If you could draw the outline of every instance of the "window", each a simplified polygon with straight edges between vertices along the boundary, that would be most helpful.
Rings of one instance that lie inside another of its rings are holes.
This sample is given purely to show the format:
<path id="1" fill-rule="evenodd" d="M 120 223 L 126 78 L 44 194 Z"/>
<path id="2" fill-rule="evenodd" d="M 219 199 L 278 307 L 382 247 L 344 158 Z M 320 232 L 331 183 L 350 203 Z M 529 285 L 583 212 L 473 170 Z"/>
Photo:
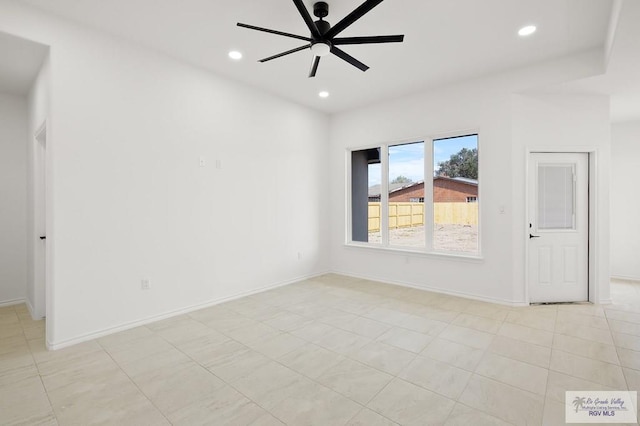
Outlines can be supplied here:
<path id="1" fill-rule="evenodd" d="M 396 144 L 387 144 L 359 150 L 350 151 L 350 213 L 351 219 L 349 241 L 357 244 L 366 243 L 373 246 L 431 252 L 450 252 L 464 254 L 479 254 L 478 169 L 478 134 Z"/>

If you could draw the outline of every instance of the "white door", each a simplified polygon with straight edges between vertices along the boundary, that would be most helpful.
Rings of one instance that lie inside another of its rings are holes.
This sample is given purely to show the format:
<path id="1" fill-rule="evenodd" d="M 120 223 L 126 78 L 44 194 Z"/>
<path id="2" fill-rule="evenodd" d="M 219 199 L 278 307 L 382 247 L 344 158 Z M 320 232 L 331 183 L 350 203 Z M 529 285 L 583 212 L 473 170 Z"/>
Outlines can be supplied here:
<path id="1" fill-rule="evenodd" d="M 588 239 L 589 221 L 588 198 L 588 153 L 531 153 L 529 163 L 529 227 L 528 231 L 529 257 L 529 295 L 531 303 L 588 301 Z"/>

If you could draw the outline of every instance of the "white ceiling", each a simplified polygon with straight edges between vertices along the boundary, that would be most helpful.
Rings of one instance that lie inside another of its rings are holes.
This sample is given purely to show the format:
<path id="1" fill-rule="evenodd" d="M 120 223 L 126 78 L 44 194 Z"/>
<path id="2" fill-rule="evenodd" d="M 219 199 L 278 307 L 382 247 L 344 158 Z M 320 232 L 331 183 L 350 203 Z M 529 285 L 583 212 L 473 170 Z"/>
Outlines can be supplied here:
<path id="1" fill-rule="evenodd" d="M 343 49 L 372 68 L 364 73 L 331 55 L 322 59 L 316 79 L 307 79 L 312 53 L 304 51 L 263 64 L 257 63 L 259 59 L 303 45 L 302 41 L 236 27 L 236 23 L 241 22 L 307 36 L 308 31 L 292 1 L 282 0 L 108 0 L 21 0 L 53 13 L 136 42 L 232 79 L 243 82 L 316 109 L 331 113 L 459 80 L 555 58 L 604 45 L 613 0 L 386 0 L 341 34 L 343 36 L 406 34 L 405 42 L 401 44 L 347 46 Z M 330 10 L 328 21 L 335 24 L 364 0 L 329 0 Z M 533 36 L 524 40 L 515 34 L 525 24 L 536 24 L 539 31 Z M 238 63 L 229 59 L 226 54 L 232 49 L 243 51 L 244 59 Z M 327 89 L 332 95 L 327 99 L 318 99 L 317 92 Z M 311 11 L 314 0 L 305 0 Z"/>
<path id="2" fill-rule="evenodd" d="M 0 78 L 0 93 L 6 93 L 16 95 L 26 95 L 39 71 L 48 50 L 46 46 L 0 32 Z"/>
<path id="3" fill-rule="evenodd" d="M 566 84 L 559 89 L 569 92 L 604 94 L 611 96 L 611 117 L 613 122 L 617 122 L 640 119 L 640 27 L 638 23 L 640 16 L 640 1 L 634 0 L 627 0 L 620 11 L 606 74 Z"/>

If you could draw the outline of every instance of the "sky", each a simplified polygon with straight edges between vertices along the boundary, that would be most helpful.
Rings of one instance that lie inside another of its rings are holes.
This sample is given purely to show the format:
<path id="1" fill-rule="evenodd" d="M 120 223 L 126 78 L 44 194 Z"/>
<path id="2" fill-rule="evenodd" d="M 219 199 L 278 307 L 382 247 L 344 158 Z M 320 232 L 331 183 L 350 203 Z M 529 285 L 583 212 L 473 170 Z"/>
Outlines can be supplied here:
<path id="1" fill-rule="evenodd" d="M 400 175 L 405 176 L 416 182 L 424 179 L 424 142 L 390 146 L 389 149 L 389 181 L 393 180 Z M 477 135 L 434 140 L 434 169 L 437 169 L 439 163 L 447 160 L 454 154 L 458 152 L 463 148 L 472 149 L 477 147 Z M 381 183 L 381 164 L 374 164 L 369 166 L 369 186 L 375 185 Z"/>

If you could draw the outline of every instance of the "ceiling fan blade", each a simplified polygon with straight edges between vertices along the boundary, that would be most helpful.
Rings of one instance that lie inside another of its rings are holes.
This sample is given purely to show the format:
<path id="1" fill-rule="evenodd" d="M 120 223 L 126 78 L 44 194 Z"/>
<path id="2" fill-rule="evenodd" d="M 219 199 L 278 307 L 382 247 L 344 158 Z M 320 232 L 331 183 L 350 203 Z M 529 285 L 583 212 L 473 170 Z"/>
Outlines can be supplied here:
<path id="1" fill-rule="evenodd" d="M 389 35 L 387 36 L 375 36 L 355 37 L 335 38 L 331 41 L 333 45 L 345 45 L 366 44 L 389 43 L 394 43 L 403 42 L 404 38 L 404 35 Z"/>
<path id="2" fill-rule="evenodd" d="M 300 14 L 304 20 L 311 33 L 314 38 L 321 38 L 321 35 L 319 31 L 307 9 L 302 0 L 293 0 L 293 2 L 297 8 Z"/>
<path id="3" fill-rule="evenodd" d="M 331 53 L 346 61 L 347 62 L 363 71 L 368 71 L 369 67 L 348 54 L 337 47 L 333 46 L 331 49 Z"/>
<path id="4" fill-rule="evenodd" d="M 314 56 L 312 63 L 311 69 L 310 71 L 309 78 L 315 77 L 316 75 L 319 64 L 321 57 L 319 56 Z"/>
<path id="5" fill-rule="evenodd" d="M 311 47 L 311 44 L 309 44 L 284 52 L 280 53 L 270 57 L 262 59 L 258 61 L 262 63 L 275 59 L 303 50 L 307 49 Z"/>
<path id="6" fill-rule="evenodd" d="M 383 0 L 366 0 L 363 4 L 358 7 L 348 15 L 335 25 L 325 34 L 325 38 L 330 39 L 337 35 L 349 26 L 355 22 L 375 7 L 380 4 Z"/>
<path id="7" fill-rule="evenodd" d="M 284 36 L 307 41 L 312 41 L 310 38 L 293 34 L 283 32 L 264 28 L 254 26 L 246 24 L 241 23 L 237 23 L 237 26 L 250 29 L 269 33 Z"/>

